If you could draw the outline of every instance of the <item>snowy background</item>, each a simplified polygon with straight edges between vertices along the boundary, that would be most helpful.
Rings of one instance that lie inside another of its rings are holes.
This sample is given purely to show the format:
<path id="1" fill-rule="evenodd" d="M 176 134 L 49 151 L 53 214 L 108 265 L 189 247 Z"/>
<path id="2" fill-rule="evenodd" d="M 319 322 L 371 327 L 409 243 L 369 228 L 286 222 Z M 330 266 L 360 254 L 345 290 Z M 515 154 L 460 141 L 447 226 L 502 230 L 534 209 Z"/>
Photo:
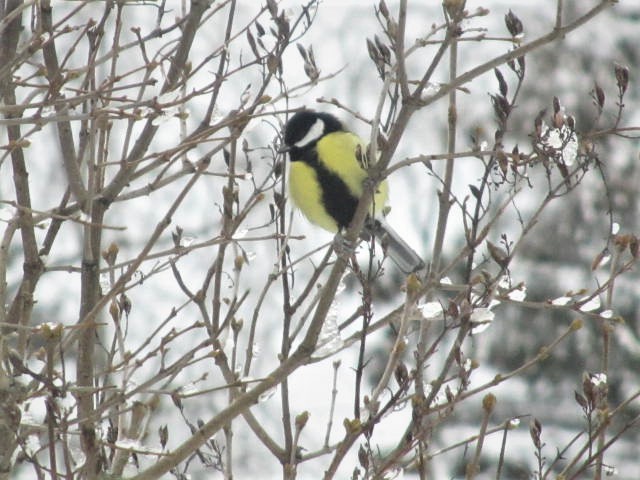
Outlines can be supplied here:
<path id="1" fill-rule="evenodd" d="M 577 120 L 578 129 L 588 129 L 595 113 L 589 96 L 596 80 L 607 92 L 615 92 L 614 61 L 630 66 L 632 78 L 624 124 L 640 125 L 638 101 L 640 2 L 625 0 L 567 38 L 528 56 L 526 81 L 512 124 L 511 140 L 526 143 L 533 127 L 531 120 L 542 108 L 550 109 L 554 94 Z M 541 419 L 548 460 L 585 426 L 572 392 L 581 388 L 583 371 L 599 372 L 597 325 L 587 325 L 548 360 L 492 391 L 499 401 L 492 419 L 497 423 L 522 415 L 522 425 L 509 433 L 505 478 L 527 478 L 536 465 L 527 425 L 532 417 Z M 562 296 L 567 291 L 594 287 L 599 279 L 589 268 L 592 258 L 604 247 L 610 228 L 602 185 L 596 180 L 575 192 L 554 211 L 547 212 L 528 241 L 525 252 L 512 266 L 513 279 L 527 283 L 527 296 L 538 301 Z M 294 96 L 288 107 L 306 106 L 336 113 L 356 132 L 368 137 L 366 126 L 332 106 L 316 103 L 317 98 L 336 99 L 366 117 L 372 117 L 381 84 L 366 51 L 366 39 L 379 32 L 371 1 L 324 0 L 302 45 L 313 48 L 321 75 L 339 72 L 336 76 Z M 472 388 L 518 365 L 570 324 L 571 315 L 499 306 L 492 328 L 474 337 L 464 352 L 482 366 L 472 374 Z M 342 419 L 353 414 L 353 368 L 357 360 L 357 346 L 322 362 L 299 370 L 289 379 L 293 414 L 308 410 L 312 414 L 299 442 L 306 450 L 316 450 L 324 442 L 332 384 L 333 362 L 339 359 L 338 394 L 332 441 L 337 441 L 343 433 Z M 390 223 L 428 260 L 437 216 L 436 181 L 419 165 L 399 170 L 390 177 Z M 79 264 L 82 238 L 79 226 L 65 223 L 64 243 L 57 244 L 46 262 L 53 269 L 41 281 L 33 319 L 74 324 L 78 315 L 79 274 L 65 272 L 63 266 Z M 640 387 L 640 343 L 638 339 L 638 277 L 634 272 L 623 279 L 615 311 L 628 322 L 615 331 L 610 380 L 611 402 L 615 404 Z M 613 191 L 614 218 L 625 232 L 638 232 L 638 140 L 607 143 L 601 154 L 609 186 Z M 125 231 L 108 231 L 103 243 L 118 242 L 122 258 L 135 254 L 174 198 L 179 185 L 133 201 L 112 206 L 105 223 L 126 227 Z M 143 287 L 129 291 L 133 308 L 129 318 L 129 335 L 133 343 L 141 342 L 155 326 L 186 301 L 169 272 L 152 276 Z M 487 30 L 489 36 L 506 36 L 503 17 L 512 8 L 524 23 L 526 41 L 550 29 L 555 19 L 555 0 L 528 2 L 492 0 L 468 1 L 467 8 L 488 7 L 490 15 L 473 20 L 473 27 Z M 210 239 L 217 235 L 222 180 L 210 175 L 197 185 L 173 219 L 194 242 Z M 491 142 L 493 115 L 489 94 L 498 88 L 491 72 L 465 87 L 469 90 L 459 94 L 459 150 L 471 148 L 471 136 L 483 135 Z M 35 208 L 45 210 L 54 206 L 67 185 L 50 129 L 33 138 L 35 175 L 30 176 Z M 446 152 L 446 101 L 442 101 L 415 115 L 396 154 L 396 160 L 419 154 L 436 154 Z M 281 478 L 281 468 L 239 419 L 235 421 L 236 478 Z M 265 301 L 257 332 L 258 359 L 250 375 L 258 378 L 276 366 L 280 342 L 281 297 L 273 292 Z M 244 242 L 250 260 L 242 274 L 249 297 L 237 315 L 248 324 L 264 282 L 277 261 L 272 242 Z M 251 150 L 251 167 L 254 178 L 266 175 L 274 158 L 266 147 L 276 145 L 283 114 L 253 122 L 246 136 Z M 451 422 L 436 435 L 430 449 L 436 451 L 477 432 L 481 411 L 480 398 L 462 405 Z M 617 469 L 617 478 L 633 480 L 640 470 L 640 431 L 637 427 L 607 455 L 607 462 Z M 442 19 L 441 1 L 411 1 L 406 43 L 421 36 Z M 158 446 L 155 433 L 162 424 L 170 424 L 169 448 L 189 433 L 168 397 L 159 406 L 165 414 L 153 416 L 148 444 Z M 509 49 L 505 42 L 485 41 L 460 44 L 460 72 Z M 290 244 L 294 259 L 332 240 L 331 235 L 312 227 L 297 213 L 292 233 L 306 237 Z M 372 440 L 382 450 L 395 442 L 412 414 L 409 407 L 393 413 L 378 427 Z M 186 283 L 197 285 L 215 257 L 215 246 L 180 259 L 179 268 Z M 432 479 L 462 478 L 467 458 L 462 448 L 434 457 Z M 378 317 L 399 303 L 401 278 L 392 272 L 382 280 L 373 306 Z M 281 425 L 278 393 L 254 407 L 260 423 L 279 440 Z M 390 332 L 378 332 L 369 343 L 371 362 L 366 374 L 370 383 L 376 379 L 391 341 Z M 198 397 L 184 402 L 187 417 L 206 419 L 224 404 L 224 396 Z M 284 75 L 292 85 L 305 80 L 301 57 L 294 48 L 284 56 Z M 457 165 L 455 191 L 461 195 L 483 172 L 471 162 Z M 246 80 L 228 86 L 218 105 L 221 113 L 237 107 L 239 96 L 252 81 L 248 74 Z M 204 57 L 217 42 L 224 25 L 214 26 L 199 34 L 193 57 Z M 338 317 L 347 316 L 361 304 L 357 288 L 350 282 L 339 296 Z M 270 214 L 266 200 L 246 222 L 249 237 L 273 232 L 263 224 Z M 298 466 L 299 479 L 317 479 L 328 465 L 322 456 Z M 460 217 L 453 216 L 445 247 L 445 257 L 462 246 Z M 177 121 L 168 120 L 153 149 L 159 151 L 177 142 Z M 483 465 L 496 464 L 502 439 L 500 434 L 488 437 L 483 454 Z M 196 322 L 197 310 L 188 304 L 165 329 Z M 148 7 L 127 7 L 127 23 L 144 27 Z M 255 13 L 259 1 L 240 0 L 237 13 L 240 25 Z M 0 196 L 13 195 L 8 163 L 0 165 Z M 592 1 L 565 1 L 568 17 L 586 11 Z M 194 390 L 222 385 L 212 361 L 209 380 L 194 384 Z M 18 260 L 9 264 L 8 283 L 14 289 L 22 270 Z M 175 385 L 187 385 L 202 376 L 201 370 L 186 370 Z M 189 470 L 193 478 L 218 478 L 216 474 L 195 464 Z M 207 105 L 190 105 L 189 120 L 196 126 Z M 355 448 L 339 478 L 347 478 L 357 463 Z M 222 156 L 212 159 L 210 172 L 225 172 Z M 34 402 L 28 415 L 41 422 L 42 406 Z M 281 5 L 297 14 L 300 2 L 286 1 Z M 499 231 L 511 233 L 514 227 L 507 217 Z M 302 278 L 312 270 L 309 261 L 296 273 Z M 157 249 L 170 248 L 172 239 L 167 235 Z M 142 378 L 154 371 L 155 364 L 137 372 Z M 240 197 L 251 191 L 251 184 L 240 184 Z M 434 80 L 445 82 L 448 73 L 442 68 Z M 524 195 L 519 206 L 525 213 L 531 206 Z M 424 65 L 431 61 L 433 50 L 424 49 Z M 113 134 L 112 147 L 119 154 L 120 140 Z M 142 271 L 153 269 L 153 261 L 144 263 Z M 233 292 L 232 279 L 223 287 Z M 237 348 L 247 348 L 244 337 Z M 194 334 L 193 343 L 203 340 Z"/>

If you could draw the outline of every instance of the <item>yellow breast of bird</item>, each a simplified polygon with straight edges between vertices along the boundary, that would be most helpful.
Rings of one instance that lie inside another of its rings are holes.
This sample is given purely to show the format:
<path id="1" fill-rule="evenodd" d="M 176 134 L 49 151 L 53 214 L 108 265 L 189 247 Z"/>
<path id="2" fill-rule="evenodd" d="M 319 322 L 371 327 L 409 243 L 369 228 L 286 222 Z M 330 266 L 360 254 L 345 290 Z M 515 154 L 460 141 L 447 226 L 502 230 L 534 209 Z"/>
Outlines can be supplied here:
<path id="1" fill-rule="evenodd" d="M 294 203 L 307 218 L 313 223 L 330 232 L 337 232 L 338 226 L 336 222 L 329 214 L 324 207 L 322 200 L 322 189 L 317 179 L 317 175 L 314 169 L 309 165 L 301 161 L 291 162 L 290 169 L 289 188 L 291 197 Z"/>
<path id="2" fill-rule="evenodd" d="M 363 187 L 362 183 L 366 179 L 367 174 L 360 162 L 356 153 L 359 149 L 361 160 L 366 154 L 366 147 L 360 138 L 353 134 L 348 132 L 334 132 L 320 139 L 317 144 L 318 157 L 327 169 L 341 178 L 347 185 L 354 197 L 358 198 L 362 195 Z"/>
<path id="3" fill-rule="evenodd" d="M 362 194 L 364 181 L 367 177 L 366 171 L 362 166 L 356 152 L 360 150 L 362 157 L 366 152 L 366 147 L 360 138 L 350 132 L 335 132 L 327 135 L 319 140 L 316 145 L 317 157 L 313 160 L 320 163 L 323 168 L 343 181 L 351 195 L 358 200 Z M 311 222 L 330 232 L 337 232 L 338 224 L 327 211 L 323 202 L 323 192 L 315 167 L 304 161 L 296 161 L 291 163 L 289 185 L 291 197 L 296 205 Z M 378 212 L 382 211 L 387 199 L 387 186 L 386 181 L 380 184 L 374 198 L 372 213 L 374 208 Z"/>

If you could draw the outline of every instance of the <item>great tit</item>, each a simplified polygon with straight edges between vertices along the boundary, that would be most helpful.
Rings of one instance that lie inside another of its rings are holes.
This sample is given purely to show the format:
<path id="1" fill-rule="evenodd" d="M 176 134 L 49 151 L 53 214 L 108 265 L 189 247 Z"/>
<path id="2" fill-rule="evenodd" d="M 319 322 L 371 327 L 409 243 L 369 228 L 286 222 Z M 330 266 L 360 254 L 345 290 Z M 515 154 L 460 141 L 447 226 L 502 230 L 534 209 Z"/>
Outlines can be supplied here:
<path id="1" fill-rule="evenodd" d="M 284 147 L 279 151 L 290 153 L 289 190 L 293 202 L 311 222 L 332 233 L 336 233 L 347 228 L 353 217 L 363 191 L 363 182 L 368 178 L 366 160 L 367 148 L 363 140 L 346 129 L 336 117 L 330 114 L 304 109 L 294 114 L 284 127 Z M 389 194 L 386 179 L 377 186 L 370 213 L 364 228 L 364 238 L 373 234 L 380 242 L 386 252 L 403 273 L 408 274 L 424 268 L 424 264 L 420 257 L 381 217 Z"/>

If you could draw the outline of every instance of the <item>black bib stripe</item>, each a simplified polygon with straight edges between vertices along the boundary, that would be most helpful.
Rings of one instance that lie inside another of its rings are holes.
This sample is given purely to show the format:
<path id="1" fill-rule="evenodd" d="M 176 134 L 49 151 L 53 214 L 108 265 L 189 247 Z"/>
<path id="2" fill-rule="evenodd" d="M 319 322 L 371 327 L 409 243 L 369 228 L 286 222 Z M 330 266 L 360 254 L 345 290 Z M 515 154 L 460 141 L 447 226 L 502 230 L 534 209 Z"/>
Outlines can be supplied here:
<path id="1" fill-rule="evenodd" d="M 297 161 L 302 161 L 313 169 L 316 175 L 322 191 L 322 204 L 329 215 L 335 220 L 340 230 L 348 227 L 355 213 L 358 203 L 358 198 L 353 195 L 344 181 L 318 161 L 317 154 L 313 149 L 304 149 L 300 154 Z"/>

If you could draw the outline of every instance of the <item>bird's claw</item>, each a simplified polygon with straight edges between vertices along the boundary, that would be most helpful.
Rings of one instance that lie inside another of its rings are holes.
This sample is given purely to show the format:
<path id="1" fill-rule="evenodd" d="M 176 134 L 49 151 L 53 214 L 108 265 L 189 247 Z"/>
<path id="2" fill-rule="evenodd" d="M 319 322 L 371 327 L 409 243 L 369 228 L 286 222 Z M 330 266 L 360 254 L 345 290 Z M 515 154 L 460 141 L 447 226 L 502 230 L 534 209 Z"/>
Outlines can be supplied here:
<path id="1" fill-rule="evenodd" d="M 354 255 L 356 250 L 357 245 L 352 242 L 348 240 L 343 236 L 342 232 L 338 232 L 335 236 L 333 242 L 333 248 L 336 253 L 339 257 L 348 258 Z"/>

